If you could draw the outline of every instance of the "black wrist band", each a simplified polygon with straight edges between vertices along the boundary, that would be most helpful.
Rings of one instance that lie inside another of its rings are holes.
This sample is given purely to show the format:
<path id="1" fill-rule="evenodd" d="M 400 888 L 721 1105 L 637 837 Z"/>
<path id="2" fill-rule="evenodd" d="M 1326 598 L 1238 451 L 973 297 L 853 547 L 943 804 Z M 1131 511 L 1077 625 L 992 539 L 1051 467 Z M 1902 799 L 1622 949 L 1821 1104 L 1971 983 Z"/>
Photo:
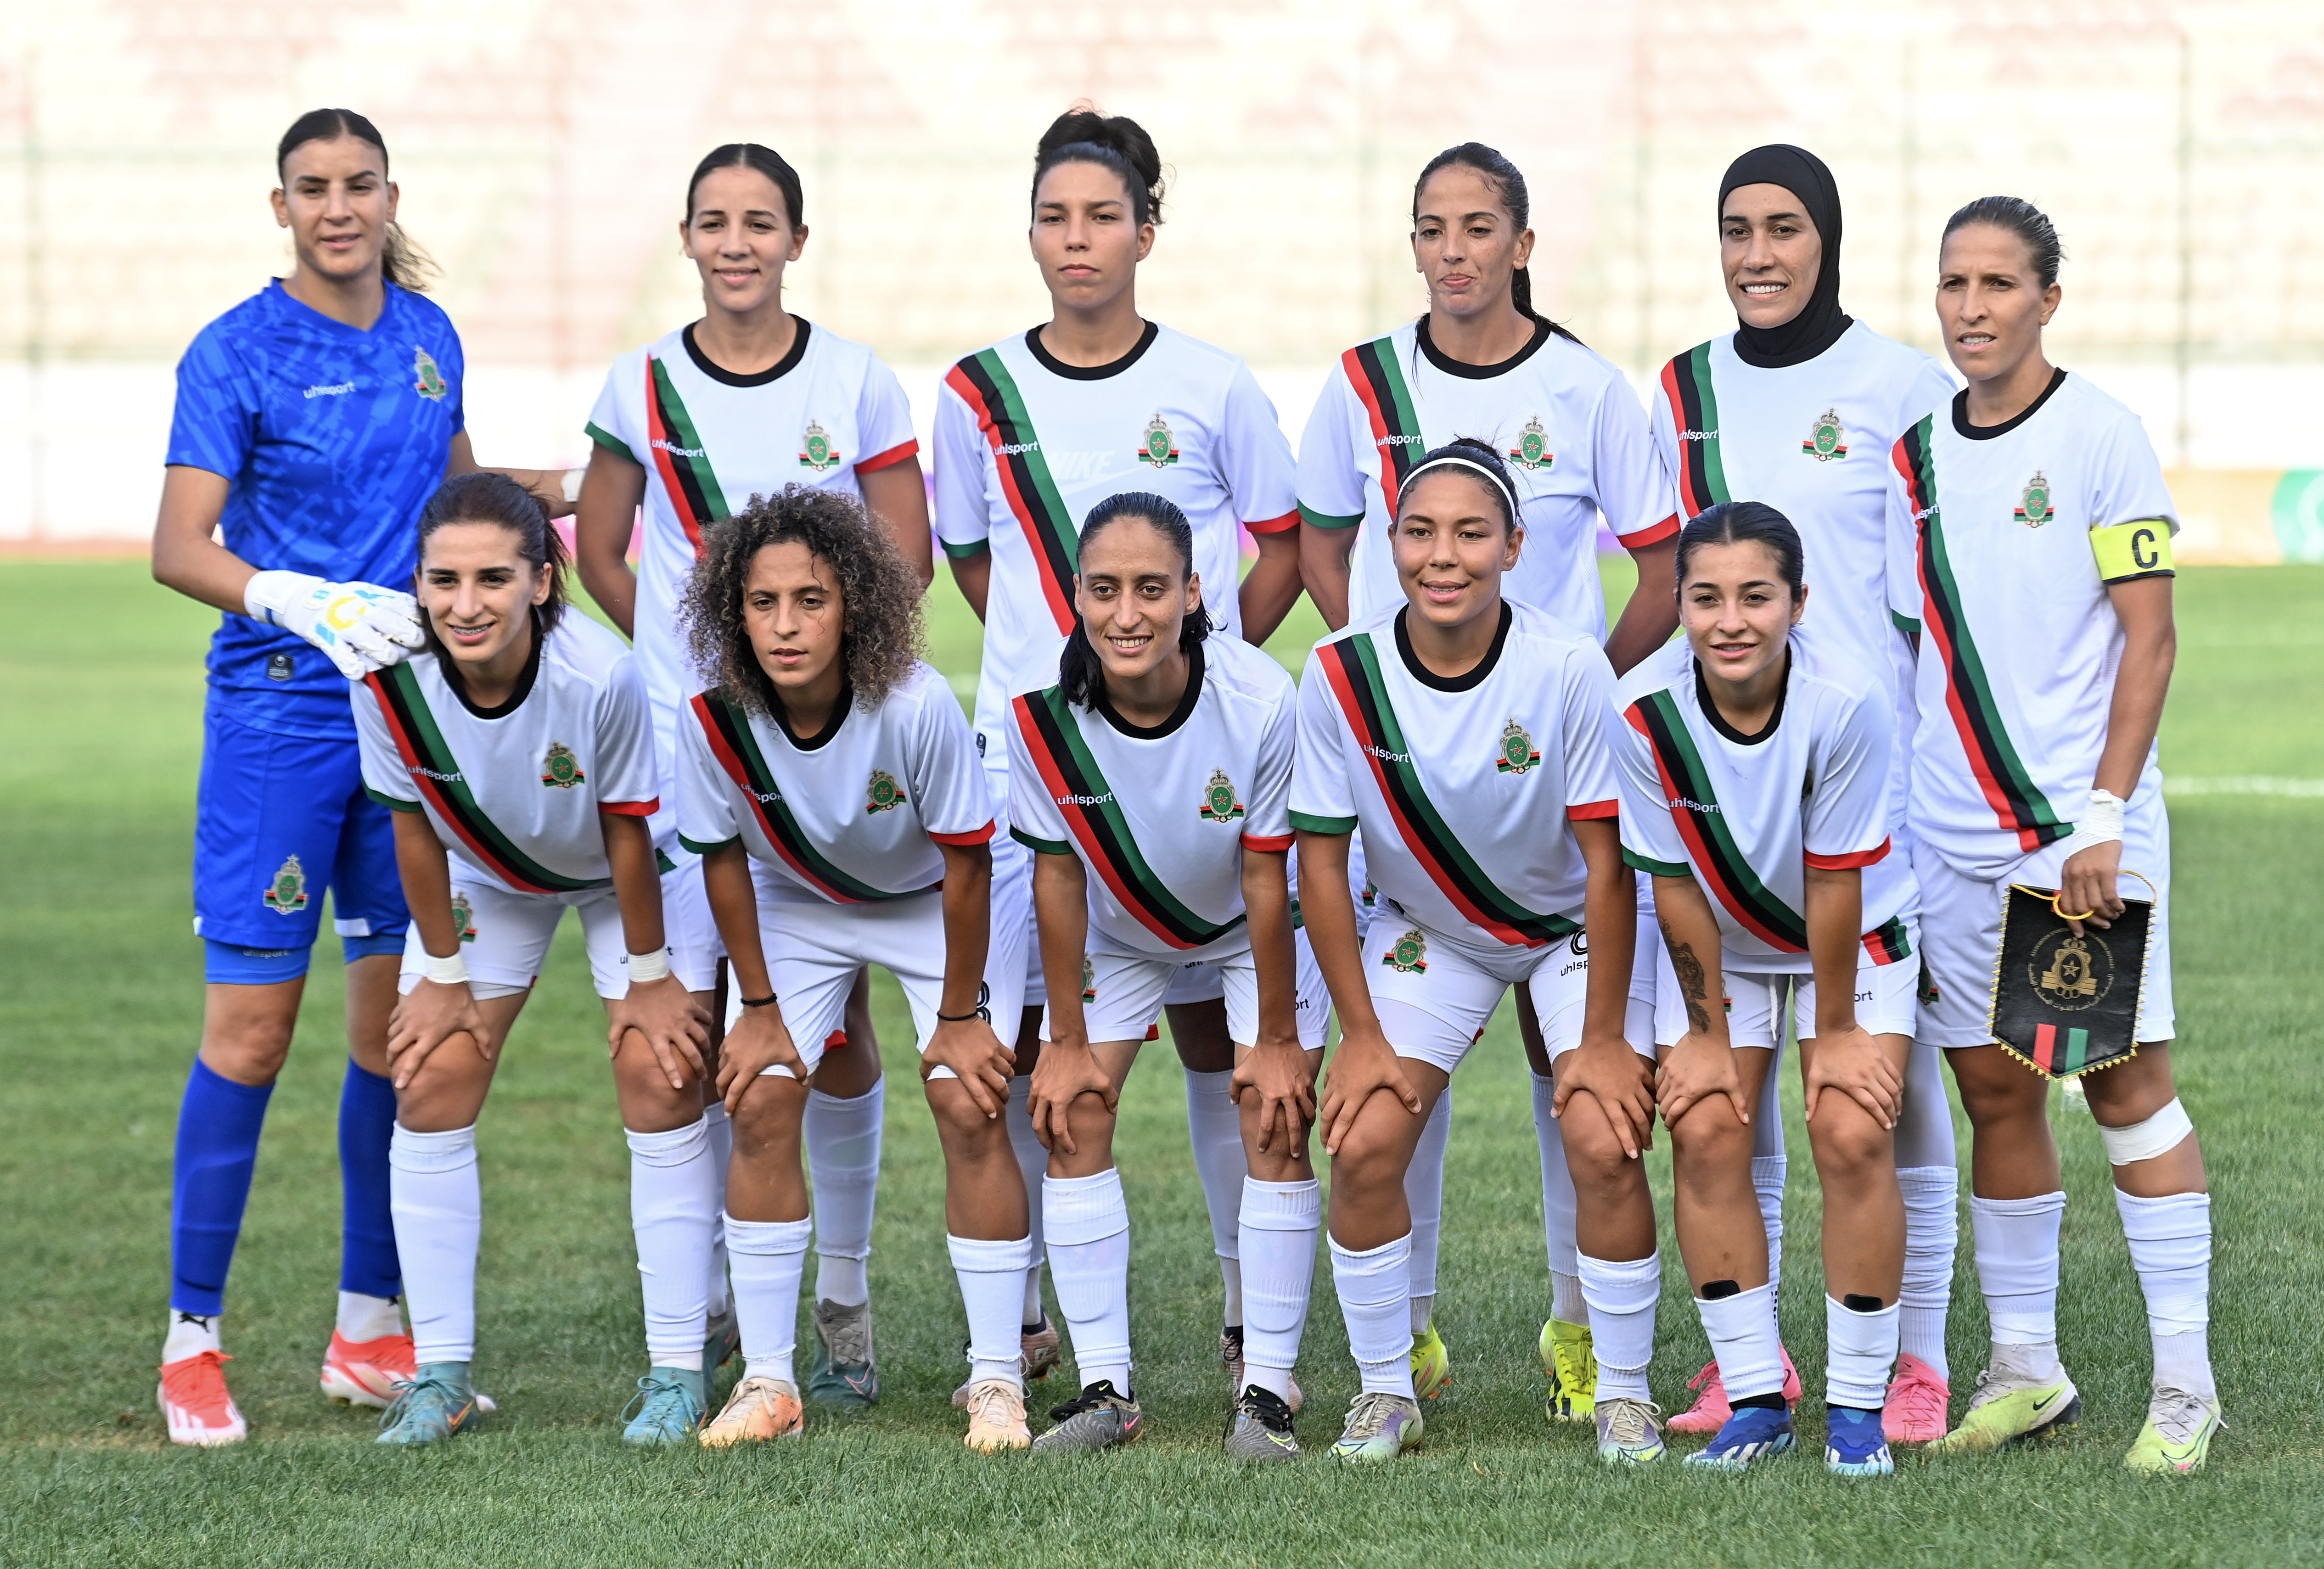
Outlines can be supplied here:
<path id="1" fill-rule="evenodd" d="M 974 1020 L 989 1020 L 989 1013 L 986 1009 L 980 1007 L 967 1013 L 960 1015 L 945 1015 L 940 1012 L 936 1016 L 939 1022 L 964 1022 Z"/>
<path id="2" fill-rule="evenodd" d="M 742 997 L 739 999 L 740 1005 L 745 1008 L 760 1007 L 772 1005 L 777 1000 L 775 994 L 770 993 L 765 997 L 758 998 Z"/>

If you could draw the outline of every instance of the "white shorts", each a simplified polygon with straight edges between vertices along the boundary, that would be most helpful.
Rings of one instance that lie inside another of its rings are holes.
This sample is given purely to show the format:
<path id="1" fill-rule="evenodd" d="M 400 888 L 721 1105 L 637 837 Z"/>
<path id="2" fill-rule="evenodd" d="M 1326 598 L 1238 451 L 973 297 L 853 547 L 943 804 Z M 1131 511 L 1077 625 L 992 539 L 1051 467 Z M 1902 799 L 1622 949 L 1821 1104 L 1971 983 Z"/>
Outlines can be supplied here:
<path id="1" fill-rule="evenodd" d="M 1002 828 L 991 841 L 992 861 L 991 939 L 996 953 L 1006 944 L 1019 953 L 1020 974 L 1016 989 L 1024 1008 L 1046 1003 L 1047 996 L 1038 937 L 1033 888 L 1034 853 Z"/>
<path id="2" fill-rule="evenodd" d="M 1723 975 L 1729 1045 L 1733 1048 L 1775 1049 L 1784 1043 L 1787 1004 L 1797 1020 L 1799 1036 L 1813 1039 L 1817 992 L 1812 974 L 1729 973 Z M 1858 1022 L 1868 1034 L 1914 1037 L 1917 1027 L 1918 966 L 1913 958 L 1878 965 L 1865 955 L 1859 961 L 1855 1004 Z M 1665 991 L 1657 1011 L 1655 1039 L 1663 1048 L 1674 1045 L 1687 1032 L 1684 1007 L 1674 979 Z"/>
<path id="3" fill-rule="evenodd" d="M 1255 1040 L 1259 1020 L 1256 965 L 1248 949 L 1242 953 L 1191 965 L 1172 959 L 1093 950 L 1084 956 L 1083 1004 L 1088 1041 L 1147 1041 L 1157 1022 L 1173 985 L 1192 969 L 1215 976 L 1226 1005 L 1230 1040 L 1245 1046 Z M 1042 1025 L 1043 1039 L 1053 1038 L 1046 1010 Z"/>
<path id="4" fill-rule="evenodd" d="M 1370 993 L 1384 1033 L 1397 1056 L 1423 1060 L 1451 1075 L 1480 1037 L 1505 992 L 1514 984 L 1528 988 L 1551 1059 L 1580 1044 L 1589 969 L 1586 940 L 1581 933 L 1542 947 L 1489 954 L 1480 944 L 1493 940 L 1479 931 L 1474 943 L 1460 945 L 1416 923 L 1392 905 L 1383 905 L 1363 951 Z"/>
<path id="5" fill-rule="evenodd" d="M 537 978 L 560 920 L 568 909 L 578 912 L 595 990 L 602 998 L 622 998 L 628 990 L 626 942 L 616 896 L 611 888 L 558 894 L 517 893 L 488 884 L 454 882 L 453 905 L 474 996 L 480 1000 L 527 992 Z M 424 976 L 426 954 L 416 921 L 410 927 L 401 965 L 399 990 L 408 995 Z"/>
<path id="6" fill-rule="evenodd" d="M 672 870 L 660 874 L 665 931 L 671 955 L 672 970 L 691 992 L 706 992 L 715 989 L 718 963 L 726 954 L 708 903 L 698 855 L 678 844 L 674 835 L 667 845 L 658 847 L 658 853 L 673 863 Z"/>
<path id="7" fill-rule="evenodd" d="M 1637 876 L 1637 921 L 1633 965 L 1625 1017 L 1625 1039 L 1643 1053 L 1656 1040 L 1659 1001 L 1664 988 L 1676 986 L 1654 907 L 1652 878 L 1642 873 Z"/>
<path id="8" fill-rule="evenodd" d="M 1295 928 L 1295 960 L 1296 1018 L 1301 1046 L 1309 1050 L 1320 1049 L 1328 1044 L 1331 1012 L 1331 999 L 1305 928 Z M 1173 1005 L 1218 1000 L 1227 993 L 1222 966 L 1215 962 L 1179 965 L 1165 993 L 1163 1002 Z M 1246 1037 L 1233 1036 L 1239 1043 L 1250 1044 Z M 1091 1039 L 1101 1038 L 1093 1030 Z"/>

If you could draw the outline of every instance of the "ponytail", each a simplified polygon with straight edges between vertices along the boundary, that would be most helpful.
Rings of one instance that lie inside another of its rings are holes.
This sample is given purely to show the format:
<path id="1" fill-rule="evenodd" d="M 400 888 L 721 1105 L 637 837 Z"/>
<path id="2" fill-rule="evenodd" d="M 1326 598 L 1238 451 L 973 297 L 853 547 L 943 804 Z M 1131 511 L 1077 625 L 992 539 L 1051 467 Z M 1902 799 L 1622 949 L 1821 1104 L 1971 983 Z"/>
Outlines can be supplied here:
<path id="1" fill-rule="evenodd" d="M 447 479 L 423 508 L 417 527 L 420 555 L 424 558 L 427 540 L 438 529 L 455 523 L 484 523 L 500 527 L 517 538 L 519 555 L 550 584 L 547 598 L 534 609 L 536 630 L 543 637 L 557 627 L 567 606 L 567 554 L 561 536 L 549 522 L 545 506 L 513 479 L 492 471 L 477 470 Z M 424 612 L 421 617 L 429 649 L 441 656 L 445 651 Z"/>
<path id="2" fill-rule="evenodd" d="M 306 143 L 352 137 L 374 146 L 380 152 L 382 179 L 387 178 L 389 158 L 382 134 L 365 116 L 346 108 L 318 108 L 301 115 L 278 142 L 278 180 L 282 179 L 289 154 Z M 439 271 L 432 258 L 396 222 L 387 225 L 382 256 L 382 275 L 386 281 L 410 291 L 420 292 Z"/>
<path id="3" fill-rule="evenodd" d="M 1497 149 L 1471 141 L 1446 149 L 1429 161 L 1416 179 L 1413 194 L 1413 219 L 1416 227 L 1421 193 L 1430 177 L 1444 168 L 1456 166 L 1472 170 L 1493 185 L 1504 208 L 1508 211 L 1514 230 L 1521 233 L 1529 226 L 1530 208 L 1528 189 L 1522 172 Z M 1546 327 L 1553 334 L 1579 344 L 1578 337 L 1562 325 L 1542 315 L 1534 306 L 1527 268 L 1519 265 L 1513 271 L 1510 301 L 1518 313 Z"/>
<path id="4" fill-rule="evenodd" d="M 1080 532 L 1080 546 L 1084 549 L 1101 531 L 1125 519 L 1141 520 L 1175 547 L 1184 576 L 1193 576 L 1194 548 L 1191 525 L 1181 509 L 1168 499 L 1154 493 L 1129 492 L 1110 496 L 1091 511 Z M 1104 689 L 1102 663 L 1089 637 L 1076 605 L 1074 623 L 1059 661 L 1059 692 L 1068 704 L 1092 707 Z M 1212 631 L 1207 610 L 1199 606 L 1182 619 L 1177 645 L 1181 652 L 1191 656 Z"/>

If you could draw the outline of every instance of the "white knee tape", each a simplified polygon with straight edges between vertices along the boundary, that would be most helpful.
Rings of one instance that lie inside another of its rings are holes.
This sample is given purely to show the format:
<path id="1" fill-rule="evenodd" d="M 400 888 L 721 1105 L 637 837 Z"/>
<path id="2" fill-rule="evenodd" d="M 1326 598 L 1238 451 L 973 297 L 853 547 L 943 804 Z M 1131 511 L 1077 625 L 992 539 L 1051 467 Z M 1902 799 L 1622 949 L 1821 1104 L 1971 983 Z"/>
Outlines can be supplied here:
<path id="1" fill-rule="evenodd" d="M 2154 1158 L 2172 1150 L 2193 1132 L 2192 1123 L 2180 1099 L 2175 1099 L 2144 1121 L 2120 1129 L 2099 1124 L 2099 1131 L 2112 1165 L 2119 1167 Z"/>

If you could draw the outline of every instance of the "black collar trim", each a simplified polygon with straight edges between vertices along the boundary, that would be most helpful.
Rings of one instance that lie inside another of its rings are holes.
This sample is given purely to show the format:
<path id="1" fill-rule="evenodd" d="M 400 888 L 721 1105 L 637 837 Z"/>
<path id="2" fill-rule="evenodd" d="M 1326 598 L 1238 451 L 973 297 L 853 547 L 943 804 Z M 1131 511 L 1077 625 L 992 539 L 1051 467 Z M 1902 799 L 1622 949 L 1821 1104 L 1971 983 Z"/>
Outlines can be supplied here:
<path id="1" fill-rule="evenodd" d="M 1469 670 L 1458 676 L 1440 676 L 1430 670 L 1419 660 L 1409 639 L 1407 628 L 1408 605 L 1396 614 L 1395 634 L 1398 654 L 1409 674 L 1423 685 L 1435 690 L 1452 693 L 1470 691 L 1481 684 L 1493 671 L 1502 653 L 1514 620 L 1512 606 L 1505 600 L 1500 606 L 1499 617 L 1492 641 L 1483 657 Z"/>
<path id="2" fill-rule="evenodd" d="M 1205 669 L 1202 645 L 1198 642 L 1187 651 L 1190 666 L 1187 685 L 1176 706 L 1166 719 L 1155 725 L 1142 726 L 1132 724 L 1119 713 L 1103 689 L 1102 681 L 1098 682 L 1093 706 L 1112 728 L 1127 738 L 1140 740 L 1164 739 L 1182 727 L 1192 715 L 1202 695 Z"/>
<path id="3" fill-rule="evenodd" d="M 1792 651 L 1786 646 L 1784 677 L 1775 703 L 1765 725 L 1756 733 L 1747 734 L 1731 725 L 1723 716 L 1708 689 L 1706 678 L 1700 660 L 1694 661 L 1695 688 L 1699 706 L 1714 730 L 1724 738 L 1739 745 L 1753 746 L 1762 743 L 1776 733 L 1784 715 L 1793 666 Z"/>
<path id="4" fill-rule="evenodd" d="M 852 710 L 853 691 L 852 684 L 844 684 L 825 727 L 811 738 L 801 738 L 793 728 L 788 714 L 778 693 L 770 706 L 770 715 L 793 748 L 800 752 L 813 752 L 824 748 L 838 735 Z"/>
<path id="5" fill-rule="evenodd" d="M 1028 330 L 1024 340 L 1029 351 L 1042 366 L 1052 374 L 1065 379 L 1081 381 L 1094 381 L 1106 379 L 1128 370 L 1139 361 L 1158 337 L 1158 324 L 1148 319 L 1137 344 L 1126 354 L 1114 361 L 1098 366 L 1080 366 L 1069 365 L 1056 358 L 1042 343 L 1038 326 Z"/>
<path id="6" fill-rule="evenodd" d="M 1957 434 L 1968 439 L 1983 440 L 1997 438 L 2017 429 L 2038 412 L 2064 383 L 2069 374 L 2061 367 L 2056 367 L 2047 386 L 2033 402 L 2017 415 L 1997 425 L 1979 426 L 1970 423 L 1968 411 L 1968 390 L 1964 388 L 1956 393 L 1952 405 L 1952 422 Z"/>
<path id="7" fill-rule="evenodd" d="M 545 640 L 539 608 L 532 607 L 530 616 L 531 645 L 522 671 L 510 697 L 501 704 L 488 707 L 479 706 L 469 697 L 457 662 L 447 650 L 439 659 L 439 668 L 450 690 L 471 716 L 492 721 L 512 715 L 526 700 L 537 681 Z"/>
<path id="8" fill-rule="evenodd" d="M 812 330 L 811 323 L 803 318 L 794 317 L 796 330 L 793 345 L 778 363 L 765 371 L 746 374 L 731 371 L 715 363 L 699 346 L 695 334 L 697 323 L 688 324 L 681 333 L 684 346 L 694 365 L 711 379 L 725 385 L 742 388 L 761 387 L 775 382 L 797 367 L 805 357 Z"/>
<path id="9" fill-rule="evenodd" d="M 1516 369 L 1535 355 L 1552 336 L 1550 323 L 1536 317 L 1533 337 L 1518 352 L 1503 361 L 1488 365 L 1475 365 L 1453 359 L 1433 342 L 1426 315 L 1416 321 L 1416 340 L 1423 354 L 1435 368 L 1448 374 L 1468 380 L 1489 380 Z"/>

